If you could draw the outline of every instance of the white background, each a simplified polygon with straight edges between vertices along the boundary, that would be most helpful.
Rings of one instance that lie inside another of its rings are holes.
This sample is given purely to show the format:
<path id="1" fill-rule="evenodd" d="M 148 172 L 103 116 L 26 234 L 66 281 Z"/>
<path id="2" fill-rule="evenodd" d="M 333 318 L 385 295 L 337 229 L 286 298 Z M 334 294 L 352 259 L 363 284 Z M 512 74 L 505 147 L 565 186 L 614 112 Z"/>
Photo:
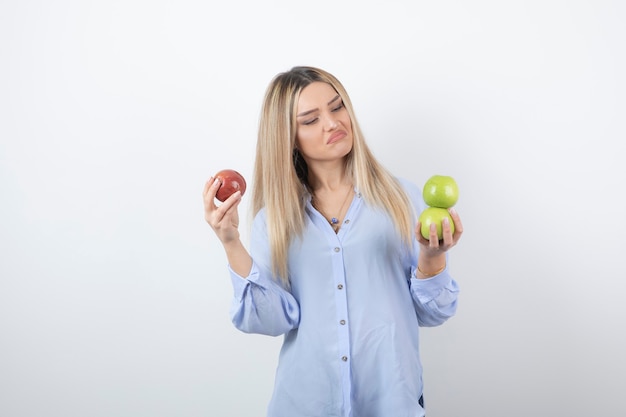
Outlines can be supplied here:
<path id="1" fill-rule="evenodd" d="M 281 339 L 239 333 L 227 317 L 232 292 L 222 248 L 203 219 L 201 192 L 206 179 L 221 168 L 236 168 L 251 181 L 258 116 L 263 93 L 272 76 L 295 65 L 315 65 L 334 73 L 347 87 L 369 143 L 381 161 L 396 174 L 421 185 L 433 173 L 455 176 L 462 192 L 457 206 L 467 230 L 460 245 L 453 249 L 450 268 L 463 289 L 457 316 L 441 327 L 422 331 L 426 405 L 429 417 L 537 416 L 624 417 L 626 321 L 624 250 L 624 186 L 626 3 L 617 0 L 437 1 L 255 1 L 145 0 L 71 1 L 2 0 L 0 8 L 0 414 L 4 417 L 263 417 Z M 247 199 L 241 215 L 247 225 Z"/>

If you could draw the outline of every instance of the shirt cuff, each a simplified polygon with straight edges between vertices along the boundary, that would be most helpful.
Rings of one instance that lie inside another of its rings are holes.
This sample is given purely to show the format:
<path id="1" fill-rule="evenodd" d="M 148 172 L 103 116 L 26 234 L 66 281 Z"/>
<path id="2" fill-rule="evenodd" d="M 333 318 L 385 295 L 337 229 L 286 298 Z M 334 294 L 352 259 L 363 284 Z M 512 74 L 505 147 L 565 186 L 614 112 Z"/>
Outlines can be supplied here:
<path id="1" fill-rule="evenodd" d="M 234 291 L 234 295 L 237 300 L 241 301 L 245 295 L 249 286 L 252 284 L 265 289 L 271 286 L 271 283 L 266 282 L 268 281 L 262 282 L 268 278 L 263 278 L 263 274 L 261 274 L 258 266 L 253 260 L 251 269 L 247 277 L 243 277 L 235 272 L 228 264 L 228 266 Z"/>
<path id="2" fill-rule="evenodd" d="M 229 270 L 234 292 L 234 296 L 239 302 L 244 298 L 246 291 L 248 287 L 252 281 L 258 279 L 258 269 L 253 262 L 249 275 L 247 277 L 243 277 L 235 272 L 228 264 L 228 270 Z"/>
<path id="3" fill-rule="evenodd" d="M 443 289 L 451 288 L 453 280 L 448 270 L 448 265 L 446 268 L 440 273 L 432 277 L 421 279 L 416 277 L 416 268 L 413 268 L 410 281 L 411 288 L 416 294 L 418 298 L 421 302 L 426 303 L 436 298 L 440 294 Z"/>

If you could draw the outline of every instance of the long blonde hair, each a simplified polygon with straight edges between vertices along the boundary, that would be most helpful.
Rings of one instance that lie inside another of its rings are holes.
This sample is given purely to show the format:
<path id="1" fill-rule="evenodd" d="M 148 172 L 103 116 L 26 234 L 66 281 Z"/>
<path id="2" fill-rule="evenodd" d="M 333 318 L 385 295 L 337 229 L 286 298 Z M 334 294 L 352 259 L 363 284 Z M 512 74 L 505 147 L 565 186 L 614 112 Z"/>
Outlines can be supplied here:
<path id="1" fill-rule="evenodd" d="M 305 208 L 309 188 L 306 163 L 296 148 L 297 125 L 296 120 L 297 104 L 301 91 L 312 82 L 324 82 L 332 86 L 341 97 L 351 119 L 353 135 L 353 148 L 346 157 L 346 171 L 366 201 L 387 211 L 404 243 L 411 247 L 413 232 L 412 228 L 414 215 L 409 199 L 396 179 L 376 160 L 365 141 L 346 90 L 336 77 L 325 71 L 314 67 L 299 66 L 275 76 L 267 88 L 262 106 L 257 143 L 252 194 L 252 212 L 253 216 L 265 207 L 273 273 L 289 286 L 288 256 L 289 246 L 294 237 L 301 236 L 305 221 Z"/>

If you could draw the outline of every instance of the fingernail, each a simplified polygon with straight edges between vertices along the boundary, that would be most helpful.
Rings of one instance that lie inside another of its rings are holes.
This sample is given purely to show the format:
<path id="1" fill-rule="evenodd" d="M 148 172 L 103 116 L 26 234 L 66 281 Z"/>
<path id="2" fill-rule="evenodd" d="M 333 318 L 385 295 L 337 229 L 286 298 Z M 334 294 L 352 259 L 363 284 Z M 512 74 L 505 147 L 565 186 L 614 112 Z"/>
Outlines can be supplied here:
<path id="1" fill-rule="evenodd" d="M 450 214 L 456 214 L 456 210 L 454 208 L 450 208 L 449 210 Z"/>
<path id="2" fill-rule="evenodd" d="M 213 186 L 218 186 L 216 185 L 220 184 L 220 182 L 219 178 L 216 178 L 213 183 Z"/>

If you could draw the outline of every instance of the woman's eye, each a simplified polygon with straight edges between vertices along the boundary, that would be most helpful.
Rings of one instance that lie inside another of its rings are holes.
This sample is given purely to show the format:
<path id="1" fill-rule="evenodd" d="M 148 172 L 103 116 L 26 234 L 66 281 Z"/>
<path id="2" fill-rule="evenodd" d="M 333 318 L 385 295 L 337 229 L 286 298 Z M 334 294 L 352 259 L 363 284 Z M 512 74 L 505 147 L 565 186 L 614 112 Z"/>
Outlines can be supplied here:
<path id="1" fill-rule="evenodd" d="M 304 121 L 303 124 L 306 125 L 311 125 L 317 121 L 317 118 L 315 118 L 313 119 Z"/>
<path id="2" fill-rule="evenodd" d="M 333 113 L 334 112 L 341 110 L 344 106 L 343 102 L 342 101 L 339 105 L 332 109 Z"/>

